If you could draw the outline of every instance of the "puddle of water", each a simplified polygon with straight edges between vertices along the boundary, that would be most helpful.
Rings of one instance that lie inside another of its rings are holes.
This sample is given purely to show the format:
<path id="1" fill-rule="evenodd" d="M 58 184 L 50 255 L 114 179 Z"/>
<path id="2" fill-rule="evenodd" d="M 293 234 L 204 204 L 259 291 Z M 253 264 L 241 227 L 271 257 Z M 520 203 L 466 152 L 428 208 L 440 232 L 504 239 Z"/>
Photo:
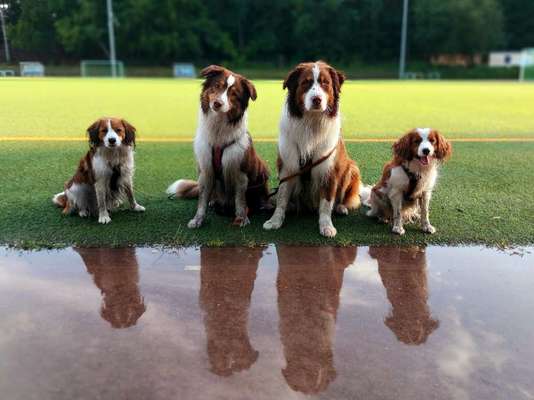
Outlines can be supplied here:
<path id="1" fill-rule="evenodd" d="M 480 247 L 445 248 L 393 247 L 350 248 L 270 246 L 262 248 L 184 249 L 169 251 L 146 249 L 72 249 L 48 252 L 17 252 L 0 248 L 0 394 L 9 400 L 115 399 L 287 399 L 316 397 L 327 399 L 488 399 L 534 399 L 534 345 L 534 248 L 523 249 L 523 257 Z"/>

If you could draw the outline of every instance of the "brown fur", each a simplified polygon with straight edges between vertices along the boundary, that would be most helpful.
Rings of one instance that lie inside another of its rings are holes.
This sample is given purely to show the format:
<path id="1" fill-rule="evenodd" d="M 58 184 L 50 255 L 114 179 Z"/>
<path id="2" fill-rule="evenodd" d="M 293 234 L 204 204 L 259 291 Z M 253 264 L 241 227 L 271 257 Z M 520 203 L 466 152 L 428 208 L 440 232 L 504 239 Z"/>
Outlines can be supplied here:
<path id="1" fill-rule="evenodd" d="M 360 200 L 359 193 L 361 181 L 360 172 L 356 162 L 349 157 L 343 139 L 340 139 L 337 146 L 336 157 L 333 168 L 321 189 L 321 196 L 329 201 L 333 199 L 336 204 L 341 204 L 350 209 L 357 209 L 360 205 Z"/>
<path id="2" fill-rule="evenodd" d="M 289 110 L 292 116 L 298 117 L 302 117 L 304 110 L 304 95 L 309 89 L 313 83 L 313 67 L 315 63 L 309 62 L 298 64 L 288 75 L 283 84 L 283 88 L 288 90 L 288 100 Z M 323 89 L 327 93 L 329 101 L 328 100 L 327 112 L 330 117 L 336 117 L 339 107 L 339 99 L 342 85 L 345 80 L 345 75 L 324 62 L 318 60 L 319 70 L 319 81 Z"/>
<path id="3" fill-rule="evenodd" d="M 235 77 L 235 82 L 229 89 L 227 93 L 229 101 L 231 105 L 231 109 L 227 114 L 229 123 L 235 124 L 241 120 L 249 104 L 249 99 L 256 100 L 257 94 L 255 87 L 248 79 L 225 68 L 217 65 L 211 65 L 201 70 L 201 76 L 205 78 L 202 86 L 202 90 L 200 98 L 201 103 L 201 107 L 204 113 L 208 112 L 210 103 L 218 94 L 226 89 L 227 85 L 227 79 L 231 74 Z"/>
<path id="4" fill-rule="evenodd" d="M 76 248 L 75 251 L 81 256 L 89 274 L 93 277 L 94 283 L 102 293 L 101 317 L 110 323 L 113 328 L 127 328 L 135 325 L 146 309 L 143 297 L 140 292 L 138 264 L 134 248 L 126 248 L 109 250 L 104 248 L 100 249 Z"/>
<path id="5" fill-rule="evenodd" d="M 211 65 L 200 71 L 205 80 L 202 85 L 202 92 L 200 96 L 201 109 L 205 114 L 209 112 L 211 102 L 222 92 L 227 89 L 227 79 L 231 74 L 236 79 L 227 92 L 231 110 L 227 112 L 227 124 L 235 124 L 241 120 L 248 107 L 250 99 L 257 100 L 257 94 L 254 85 L 245 77 L 218 65 Z M 253 212 L 269 206 L 268 199 L 269 189 L 268 185 L 269 171 L 266 162 L 260 158 L 255 149 L 249 132 L 249 146 L 240 165 L 241 172 L 246 173 L 248 180 L 248 188 L 246 192 L 246 201 L 248 209 Z M 217 211 L 224 214 L 233 214 L 235 206 L 234 199 L 230 195 L 232 190 L 219 182 L 215 186 L 212 196 L 212 202 L 215 206 Z M 196 198 L 200 195 L 198 182 L 191 180 L 181 180 L 177 186 L 175 195 L 179 198 Z"/>
<path id="6" fill-rule="evenodd" d="M 276 246 L 279 265 L 277 281 L 280 336 L 283 348 L 286 365 L 282 373 L 289 386 L 294 390 L 307 394 L 317 394 L 326 390 L 336 377 L 333 347 L 336 320 L 345 269 L 356 260 L 357 248 L 304 247 Z"/>
<path id="7" fill-rule="evenodd" d="M 135 147 L 136 129 L 124 119 L 112 117 L 103 117 L 91 124 L 87 129 L 87 133 L 90 147 L 87 153 L 80 160 L 74 174 L 64 185 L 64 190 L 68 189 L 74 184 L 86 184 L 94 187 L 95 183 L 95 179 L 92 162 L 94 156 L 99 146 L 103 146 L 103 140 L 107 132 L 107 121 L 110 120 L 113 129 L 121 139 L 123 145 Z M 55 197 L 54 202 L 57 206 L 63 209 L 63 213 L 67 214 L 71 212 L 69 203 L 65 195 L 63 194 Z M 117 192 L 118 188 L 114 187 L 117 183 L 119 176 L 114 175 L 110 181 L 110 185 L 113 192 Z"/>
<path id="8" fill-rule="evenodd" d="M 247 324 L 248 324 L 250 302 L 259 261 L 262 256 L 264 248 L 260 247 L 234 250 L 202 247 L 201 252 L 201 270 L 200 303 L 201 307 L 204 312 L 204 319 L 207 341 L 207 350 L 212 372 L 220 376 L 229 376 L 236 372 L 247 370 L 257 361 L 259 354 L 250 343 Z"/>
<path id="9" fill-rule="evenodd" d="M 428 291 L 425 249 L 416 246 L 410 247 L 370 247 L 369 254 L 378 261 L 378 270 L 387 294 L 388 299 L 392 307 L 390 313 L 384 322 L 396 336 L 398 340 L 406 344 L 417 345 L 425 343 L 428 338 L 439 326 L 439 321 L 432 318 L 428 303 Z"/>

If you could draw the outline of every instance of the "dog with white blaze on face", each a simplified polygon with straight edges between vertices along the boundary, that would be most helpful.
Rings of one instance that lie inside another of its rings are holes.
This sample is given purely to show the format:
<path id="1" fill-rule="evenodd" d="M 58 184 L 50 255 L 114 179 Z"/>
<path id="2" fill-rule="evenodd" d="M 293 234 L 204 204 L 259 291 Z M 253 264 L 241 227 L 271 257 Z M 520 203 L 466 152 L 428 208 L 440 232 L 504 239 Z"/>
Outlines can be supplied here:
<path id="1" fill-rule="evenodd" d="M 393 146 L 393 159 L 387 163 L 384 167 L 381 179 L 372 189 L 369 198 L 363 201 L 372 207 L 366 214 L 371 217 L 376 217 L 385 222 L 393 221 L 392 232 L 401 235 L 406 233 L 402 223 L 420 220 L 422 231 L 431 234 L 436 232 L 429 219 L 429 210 L 431 197 L 438 175 L 439 166 L 449 159 L 452 153 L 452 145 L 436 130 L 424 127 L 412 130 L 399 139 Z"/>
<path id="2" fill-rule="evenodd" d="M 73 177 L 65 183 L 65 190 L 53 196 L 53 203 L 62 208 L 64 214 L 78 213 L 79 217 L 98 216 L 99 223 L 106 224 L 111 222 L 109 212 L 120 206 L 123 200 L 127 197 L 131 210 L 142 213 L 146 209 L 137 203 L 134 194 L 133 186 L 134 164 L 134 153 L 136 129 L 124 119 L 116 118 L 101 118 L 93 123 L 87 130 L 89 137 L 90 150 L 80 161 L 77 169 Z"/>
<path id="3" fill-rule="evenodd" d="M 243 227 L 249 224 L 249 212 L 257 211 L 268 207 L 268 183 L 269 175 L 266 163 L 257 155 L 247 125 L 247 110 L 250 99 L 254 101 L 257 97 L 255 86 L 246 78 L 220 66 L 212 65 L 201 71 L 201 76 L 205 78 L 200 98 L 199 120 L 194 144 L 194 148 L 199 174 L 198 182 L 182 179 L 175 182 L 167 188 L 167 193 L 178 198 L 199 198 L 196 215 L 188 223 L 188 228 L 198 228 L 203 224 L 209 203 L 213 204 L 216 212 L 225 215 L 235 215 L 234 224 Z"/>
<path id="4" fill-rule="evenodd" d="M 332 221 L 332 210 L 343 216 L 360 206 L 360 173 L 356 164 L 348 155 L 341 133 L 341 119 L 339 109 L 339 102 L 341 89 L 345 76 L 323 61 L 298 64 L 289 74 L 283 84 L 283 88 L 289 90 L 281 115 L 277 163 L 280 182 L 274 215 L 263 225 L 266 230 L 278 229 L 282 226 L 289 203 L 300 209 L 319 210 L 319 230 L 323 236 L 334 237 L 337 233 Z"/>

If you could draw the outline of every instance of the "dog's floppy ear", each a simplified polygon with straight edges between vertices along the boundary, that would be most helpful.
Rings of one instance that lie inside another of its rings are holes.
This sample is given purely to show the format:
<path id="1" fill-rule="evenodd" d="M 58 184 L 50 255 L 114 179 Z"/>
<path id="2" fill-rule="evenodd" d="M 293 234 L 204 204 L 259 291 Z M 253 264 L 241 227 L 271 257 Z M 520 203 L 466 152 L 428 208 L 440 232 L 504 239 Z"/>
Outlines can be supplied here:
<path id="1" fill-rule="evenodd" d="M 448 160 L 451 157 L 452 153 L 452 146 L 438 131 L 434 131 L 436 138 L 436 146 L 435 153 L 437 158 L 444 161 Z"/>
<path id="2" fill-rule="evenodd" d="M 299 64 L 291 71 L 289 73 L 283 83 L 283 89 L 287 89 L 291 91 L 295 89 L 298 83 L 298 82 L 300 75 L 304 69 L 304 65 L 303 64 Z"/>
<path id="3" fill-rule="evenodd" d="M 252 99 L 254 102 L 257 98 L 257 94 L 255 86 L 247 79 L 246 78 L 242 78 L 243 86 L 248 93 L 251 100 Z"/>
<path id="4" fill-rule="evenodd" d="M 125 130 L 125 137 L 123 143 L 127 145 L 133 145 L 131 146 L 135 147 L 136 132 L 136 128 L 127 121 L 124 119 L 121 120 Z"/>
<path id="5" fill-rule="evenodd" d="M 302 117 L 303 113 L 301 106 L 297 97 L 297 91 L 299 79 L 301 74 L 305 68 L 305 64 L 301 63 L 294 68 L 287 76 L 283 83 L 283 89 L 288 89 L 288 94 L 287 101 L 289 112 L 292 116 L 298 117 Z"/>
<path id="6" fill-rule="evenodd" d="M 87 128 L 87 133 L 89 137 L 89 143 L 91 147 L 95 147 L 99 145 L 100 143 L 99 132 L 100 124 L 101 126 L 102 119 L 98 119 L 92 124 Z"/>
<path id="7" fill-rule="evenodd" d="M 205 78 L 208 79 L 218 75 L 224 72 L 225 68 L 218 65 L 211 65 L 201 70 L 200 75 Z"/>
<path id="8" fill-rule="evenodd" d="M 392 146 L 393 152 L 395 156 L 405 160 L 409 160 L 409 161 L 413 159 L 412 148 L 412 140 L 414 131 L 410 131 L 410 132 L 401 137 L 396 143 Z"/>
<path id="9" fill-rule="evenodd" d="M 338 71 L 329 65 L 328 70 L 332 80 L 333 93 L 334 97 L 334 104 L 330 106 L 329 115 L 333 117 L 333 116 L 337 115 L 341 90 L 341 87 L 345 80 L 345 76 L 342 72 Z"/>

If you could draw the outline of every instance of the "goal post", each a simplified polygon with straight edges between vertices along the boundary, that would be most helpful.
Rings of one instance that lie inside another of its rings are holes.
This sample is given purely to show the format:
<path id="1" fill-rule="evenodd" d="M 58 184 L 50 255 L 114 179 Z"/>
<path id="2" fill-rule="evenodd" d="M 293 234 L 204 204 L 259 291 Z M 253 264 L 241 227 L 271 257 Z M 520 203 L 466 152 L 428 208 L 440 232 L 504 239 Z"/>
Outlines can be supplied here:
<path id="1" fill-rule="evenodd" d="M 534 81 L 534 48 L 528 48 L 521 51 L 520 72 L 520 76 L 519 78 L 521 82 L 528 81 Z"/>
<path id="2" fill-rule="evenodd" d="M 81 77 L 124 77 L 124 66 L 123 62 L 119 61 L 113 62 L 109 60 L 82 60 L 80 64 Z"/>

